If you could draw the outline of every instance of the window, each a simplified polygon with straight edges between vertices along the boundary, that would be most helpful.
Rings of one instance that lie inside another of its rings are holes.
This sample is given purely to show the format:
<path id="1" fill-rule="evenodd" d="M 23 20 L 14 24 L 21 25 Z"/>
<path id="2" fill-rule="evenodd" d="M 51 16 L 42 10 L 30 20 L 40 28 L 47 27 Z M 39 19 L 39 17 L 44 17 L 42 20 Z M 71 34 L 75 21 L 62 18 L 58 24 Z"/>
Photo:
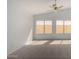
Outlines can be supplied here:
<path id="1" fill-rule="evenodd" d="M 62 20 L 60 21 L 56 21 L 56 33 L 63 33 L 63 21 Z"/>
<path id="2" fill-rule="evenodd" d="M 56 21 L 56 33 L 71 33 L 71 21 Z"/>
<path id="3" fill-rule="evenodd" d="M 71 33 L 71 22 L 69 21 L 65 21 L 64 24 L 64 33 Z"/>
<path id="4" fill-rule="evenodd" d="M 35 30 L 36 34 L 45 34 L 43 33 L 48 34 L 52 33 L 52 21 L 36 21 L 36 32 Z"/>
<path id="5" fill-rule="evenodd" d="M 53 33 L 52 30 L 52 21 L 48 20 L 50 21 L 42 21 L 38 20 L 40 21 L 36 21 L 35 33 L 38 34 L 49 34 Z M 66 20 L 68 21 L 58 20 L 56 22 L 56 33 L 59 34 L 67 33 L 71 33 L 71 21 Z"/>
<path id="6" fill-rule="evenodd" d="M 43 34 L 44 32 L 44 21 L 36 21 L 36 34 Z"/>
<path id="7" fill-rule="evenodd" d="M 52 21 L 45 21 L 45 33 L 48 33 L 46 34 L 51 33 L 52 33 Z"/>

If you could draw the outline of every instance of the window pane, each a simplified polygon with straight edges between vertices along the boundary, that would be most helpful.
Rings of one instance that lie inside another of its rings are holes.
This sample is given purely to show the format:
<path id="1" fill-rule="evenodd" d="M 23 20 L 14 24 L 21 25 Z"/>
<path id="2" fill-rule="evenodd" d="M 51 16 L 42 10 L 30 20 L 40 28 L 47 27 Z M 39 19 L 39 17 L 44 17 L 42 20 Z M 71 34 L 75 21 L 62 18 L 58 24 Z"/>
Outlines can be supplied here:
<path id="1" fill-rule="evenodd" d="M 71 33 L 71 22 L 69 21 L 65 21 L 64 24 L 64 32 L 67 33 Z"/>
<path id="2" fill-rule="evenodd" d="M 36 24 L 36 34 L 43 34 L 44 32 L 44 21 L 37 21 Z"/>
<path id="3" fill-rule="evenodd" d="M 56 33 L 63 33 L 63 21 L 56 21 Z"/>
<path id="4" fill-rule="evenodd" d="M 48 33 L 46 34 L 51 33 L 52 33 L 52 21 L 45 21 L 45 33 Z"/>

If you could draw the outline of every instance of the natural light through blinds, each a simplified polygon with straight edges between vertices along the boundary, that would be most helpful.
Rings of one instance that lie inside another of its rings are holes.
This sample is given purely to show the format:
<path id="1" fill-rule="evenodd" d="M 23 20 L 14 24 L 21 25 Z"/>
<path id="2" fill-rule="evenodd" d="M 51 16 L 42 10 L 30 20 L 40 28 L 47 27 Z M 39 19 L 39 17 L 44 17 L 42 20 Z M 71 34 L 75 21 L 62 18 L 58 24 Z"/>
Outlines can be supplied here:
<path id="1" fill-rule="evenodd" d="M 53 33 L 52 28 L 53 30 L 53 22 L 51 20 L 39 21 L 41 20 L 37 21 L 36 20 L 36 25 L 35 29 L 36 27 L 35 32 L 37 34 L 52 34 Z M 68 33 L 71 33 L 71 21 L 67 20 L 57 20 L 55 26 L 56 24 L 56 32 L 57 34 L 61 34 L 66 33 L 64 34 Z"/>
<path id="2" fill-rule="evenodd" d="M 36 34 L 48 34 L 52 33 L 52 21 L 36 21 Z"/>
<path id="3" fill-rule="evenodd" d="M 46 34 L 51 33 L 52 33 L 52 21 L 45 21 L 45 33 L 48 33 Z"/>
<path id="4" fill-rule="evenodd" d="M 62 20 L 60 21 L 56 21 L 56 33 L 63 33 L 63 21 Z"/>
<path id="5" fill-rule="evenodd" d="M 69 21 L 65 21 L 64 24 L 64 33 L 71 33 L 71 22 Z"/>
<path id="6" fill-rule="evenodd" d="M 37 21 L 36 24 L 36 34 L 43 34 L 44 32 L 44 21 Z"/>

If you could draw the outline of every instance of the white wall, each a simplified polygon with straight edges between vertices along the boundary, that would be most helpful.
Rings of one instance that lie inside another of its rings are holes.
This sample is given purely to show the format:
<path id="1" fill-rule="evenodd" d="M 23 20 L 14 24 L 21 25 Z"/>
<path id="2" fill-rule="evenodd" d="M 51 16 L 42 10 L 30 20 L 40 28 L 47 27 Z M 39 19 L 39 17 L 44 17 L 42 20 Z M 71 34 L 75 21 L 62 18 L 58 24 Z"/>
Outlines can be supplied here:
<path id="1" fill-rule="evenodd" d="M 8 8 L 8 17 L 7 21 L 8 25 L 7 23 L 8 35 L 7 40 L 8 50 L 7 48 L 8 52 L 7 50 L 8 54 L 14 51 L 19 48 L 25 44 L 28 37 L 29 31 L 31 30 L 32 26 L 32 16 L 27 10 L 26 12 L 26 8 L 25 10 L 26 6 L 27 5 L 23 4 L 22 0 L 9 0 L 7 1 L 8 3 L 7 7 L 8 5 L 7 10 Z"/>

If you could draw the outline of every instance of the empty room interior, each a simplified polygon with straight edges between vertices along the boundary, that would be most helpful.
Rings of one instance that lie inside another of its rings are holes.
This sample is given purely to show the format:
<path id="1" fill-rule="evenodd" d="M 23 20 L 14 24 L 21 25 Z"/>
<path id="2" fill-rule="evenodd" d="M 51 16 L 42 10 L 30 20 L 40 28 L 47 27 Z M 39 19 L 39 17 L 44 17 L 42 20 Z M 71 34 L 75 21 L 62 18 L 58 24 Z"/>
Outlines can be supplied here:
<path id="1" fill-rule="evenodd" d="M 71 59 L 71 0 L 7 0 L 7 16 L 8 14 L 7 19 L 7 59 Z"/>

